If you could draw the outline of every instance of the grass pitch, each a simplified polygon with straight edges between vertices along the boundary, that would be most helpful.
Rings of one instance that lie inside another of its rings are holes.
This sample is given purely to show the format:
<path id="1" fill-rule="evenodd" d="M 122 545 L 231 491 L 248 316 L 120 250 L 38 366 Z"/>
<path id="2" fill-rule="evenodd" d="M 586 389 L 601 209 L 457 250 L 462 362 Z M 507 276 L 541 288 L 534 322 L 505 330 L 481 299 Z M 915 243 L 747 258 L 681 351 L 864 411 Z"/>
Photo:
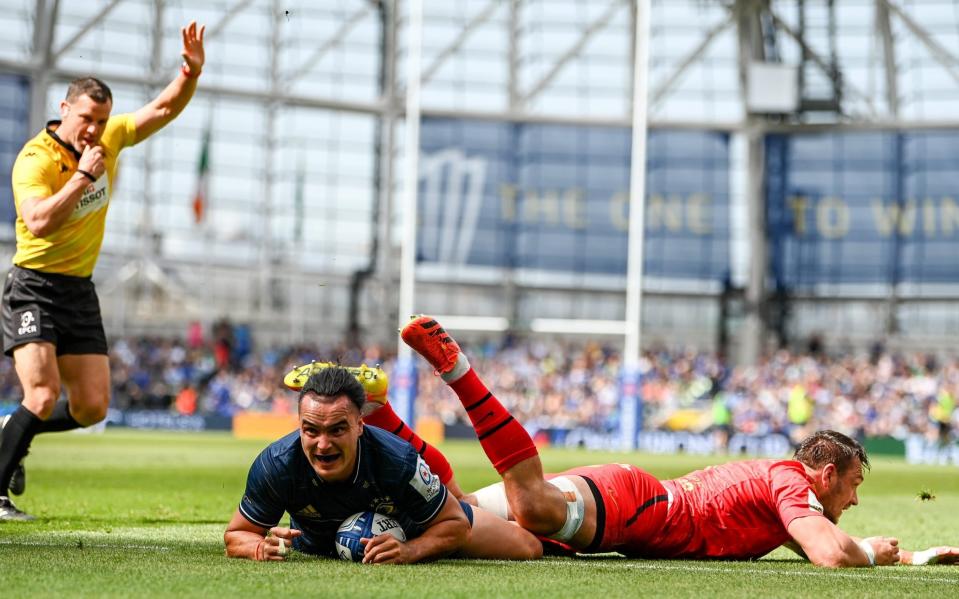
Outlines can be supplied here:
<path id="1" fill-rule="evenodd" d="M 235 440 L 225 434 L 159 433 L 109 431 L 103 435 L 55 434 L 38 436 L 28 459 L 28 492 L 17 504 L 40 519 L 34 523 L 0 523 L 0 597 L 202 596 L 363 597 L 758 597 L 897 597 L 959 596 L 959 566 L 900 567 L 831 571 L 816 568 L 781 549 L 755 562 L 646 561 L 607 556 L 552 558 L 526 563 L 450 560 L 407 567 L 367 566 L 297 555 L 284 563 L 260 563 L 223 557 L 222 532 L 240 498 L 250 462 L 266 443 Z M 854 536 L 893 535 L 907 548 L 916 549 L 939 544 L 959 544 L 959 468 L 907 466 L 900 461 L 876 459 L 860 491 L 860 505 L 845 514 L 842 527 Z M 612 462 L 634 462 L 664 479 L 719 461 L 722 457 L 661 456 L 544 450 L 543 461 L 550 472 L 578 465 Z M 453 442 L 443 445 L 465 490 L 498 480 L 477 443 Z M 931 490 L 937 499 L 920 502 L 916 494 Z"/>

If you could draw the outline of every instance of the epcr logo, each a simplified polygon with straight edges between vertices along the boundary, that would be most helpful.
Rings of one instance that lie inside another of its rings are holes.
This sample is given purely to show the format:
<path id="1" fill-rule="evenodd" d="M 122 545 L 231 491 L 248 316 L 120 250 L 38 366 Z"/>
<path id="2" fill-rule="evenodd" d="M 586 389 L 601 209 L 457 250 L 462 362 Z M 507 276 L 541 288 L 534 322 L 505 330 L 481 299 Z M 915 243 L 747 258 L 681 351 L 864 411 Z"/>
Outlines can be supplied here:
<path id="1" fill-rule="evenodd" d="M 33 313 L 31 309 L 22 313 L 20 319 L 20 326 L 17 331 L 17 336 L 38 335 L 38 327 L 35 323 L 37 318 Z"/>

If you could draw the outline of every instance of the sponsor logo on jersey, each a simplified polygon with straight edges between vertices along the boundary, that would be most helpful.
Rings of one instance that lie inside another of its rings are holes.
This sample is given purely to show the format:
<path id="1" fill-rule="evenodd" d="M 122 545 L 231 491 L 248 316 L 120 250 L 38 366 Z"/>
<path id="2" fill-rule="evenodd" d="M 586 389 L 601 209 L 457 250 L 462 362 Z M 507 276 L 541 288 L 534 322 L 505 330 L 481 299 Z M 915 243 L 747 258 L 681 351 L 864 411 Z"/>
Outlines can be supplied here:
<path id="1" fill-rule="evenodd" d="M 417 464 L 409 484 L 429 502 L 440 493 L 441 483 L 438 477 L 432 473 L 428 466 L 422 458 L 417 456 Z"/>
<path id="2" fill-rule="evenodd" d="M 102 176 L 95 182 L 91 182 L 85 189 L 70 218 L 72 220 L 81 218 L 106 206 L 109 200 L 108 187 L 108 177 Z"/>
<path id="3" fill-rule="evenodd" d="M 818 498 L 811 489 L 808 492 L 808 501 L 810 510 L 815 511 L 821 514 L 824 514 L 824 509 Z"/>

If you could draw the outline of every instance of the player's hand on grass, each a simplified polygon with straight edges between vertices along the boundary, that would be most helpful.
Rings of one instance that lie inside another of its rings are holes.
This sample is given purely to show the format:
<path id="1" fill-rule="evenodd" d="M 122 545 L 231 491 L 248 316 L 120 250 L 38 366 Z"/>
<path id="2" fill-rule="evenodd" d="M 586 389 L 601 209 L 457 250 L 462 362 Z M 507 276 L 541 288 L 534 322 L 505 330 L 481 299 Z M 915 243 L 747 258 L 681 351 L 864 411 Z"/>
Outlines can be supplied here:
<path id="1" fill-rule="evenodd" d="M 365 547 L 363 563 L 383 564 L 406 564 L 411 562 L 409 551 L 405 543 L 400 541 L 391 534 L 383 534 L 370 538 L 363 538 L 361 541 Z"/>
<path id="2" fill-rule="evenodd" d="M 78 162 L 78 170 L 82 170 L 92 174 L 94 177 L 98 178 L 104 173 L 105 169 L 103 149 L 100 145 L 92 146 L 86 145 L 83 150 L 80 158 Z"/>
<path id="3" fill-rule="evenodd" d="M 203 45 L 203 39 L 205 31 L 205 26 L 197 27 L 196 21 L 192 21 L 185 27 L 181 28 L 181 34 L 183 46 L 181 55 L 189 70 L 191 76 L 195 76 L 200 73 L 205 62 L 205 51 Z"/>
<path id="4" fill-rule="evenodd" d="M 282 527 L 274 527 L 269 530 L 268 535 L 259 542 L 256 549 L 255 559 L 259 561 L 282 561 L 288 553 L 294 539 L 303 533 L 298 530 Z"/>
<path id="5" fill-rule="evenodd" d="M 881 566 L 892 565 L 900 563 L 900 550 L 898 546 L 898 539 L 892 537 L 878 536 L 876 537 L 870 537 L 863 540 L 870 543 L 875 553 L 875 566 Z"/>
<path id="6" fill-rule="evenodd" d="M 954 565 L 959 564 L 959 547 L 940 546 L 920 551 L 914 551 L 902 550 L 900 553 L 901 563 L 905 565 Z"/>

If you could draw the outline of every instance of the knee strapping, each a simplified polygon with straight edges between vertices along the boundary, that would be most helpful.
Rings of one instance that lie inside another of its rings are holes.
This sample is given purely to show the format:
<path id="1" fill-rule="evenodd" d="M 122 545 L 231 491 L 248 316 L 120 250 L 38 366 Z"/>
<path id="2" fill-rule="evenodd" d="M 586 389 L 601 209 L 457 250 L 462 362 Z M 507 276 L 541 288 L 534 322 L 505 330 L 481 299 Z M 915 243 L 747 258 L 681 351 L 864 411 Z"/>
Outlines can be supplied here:
<path id="1" fill-rule="evenodd" d="M 585 518 L 585 504 L 582 495 L 570 478 L 562 476 L 547 481 L 562 492 L 566 500 L 566 508 L 567 514 L 565 523 L 559 531 L 549 536 L 550 539 L 562 542 L 569 542 L 579 530 Z"/>

